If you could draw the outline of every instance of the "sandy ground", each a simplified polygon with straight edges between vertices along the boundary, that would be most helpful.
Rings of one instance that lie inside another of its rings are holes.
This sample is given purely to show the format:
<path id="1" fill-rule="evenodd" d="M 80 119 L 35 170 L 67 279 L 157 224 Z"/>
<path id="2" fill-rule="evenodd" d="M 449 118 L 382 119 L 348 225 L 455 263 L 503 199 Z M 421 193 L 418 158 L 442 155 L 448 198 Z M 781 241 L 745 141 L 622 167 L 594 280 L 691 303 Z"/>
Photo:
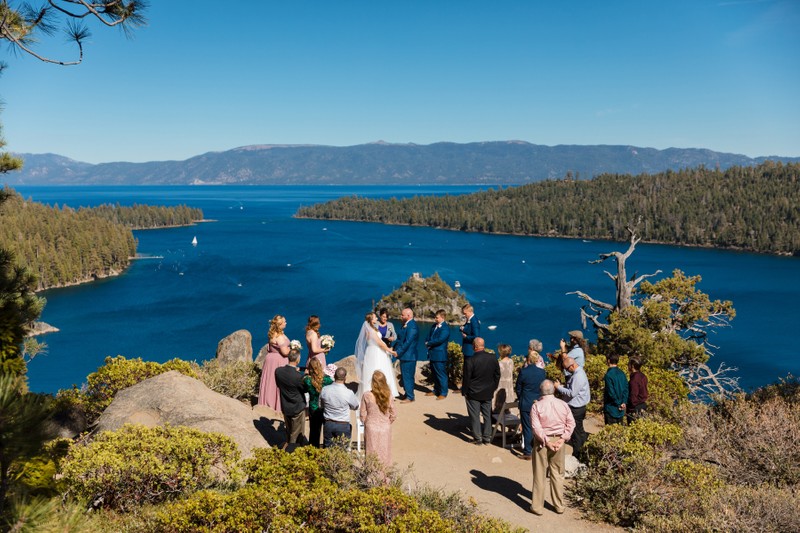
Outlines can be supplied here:
<path id="1" fill-rule="evenodd" d="M 549 502 L 549 493 L 545 497 L 545 515 L 537 516 L 529 512 L 532 482 L 532 463 L 519 459 L 518 449 L 503 449 L 499 433 L 492 445 L 478 446 L 472 444 L 465 401 L 460 394 L 450 393 L 443 401 L 424 394 L 428 389 L 418 386 L 415 402 L 403 404 L 396 402 L 397 418 L 392 429 L 393 460 L 400 469 L 410 467 L 407 477 L 411 483 L 425 484 L 451 491 L 458 491 L 475 501 L 483 512 L 532 531 L 587 532 L 600 532 L 621 531 L 608 525 L 586 521 L 577 510 L 568 507 L 563 515 L 556 514 Z M 257 407 L 253 410 L 275 422 L 268 438 L 273 445 L 273 439 L 282 439 L 281 418 L 265 407 Z M 587 419 L 586 430 L 593 433 L 597 428 L 595 421 Z"/>

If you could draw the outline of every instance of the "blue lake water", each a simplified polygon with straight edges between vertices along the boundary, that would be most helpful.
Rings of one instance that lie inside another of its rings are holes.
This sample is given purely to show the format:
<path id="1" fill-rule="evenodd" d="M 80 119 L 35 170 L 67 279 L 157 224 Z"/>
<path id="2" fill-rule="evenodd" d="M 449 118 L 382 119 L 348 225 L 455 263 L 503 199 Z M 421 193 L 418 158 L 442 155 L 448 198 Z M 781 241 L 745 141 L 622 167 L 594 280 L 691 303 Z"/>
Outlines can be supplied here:
<path id="1" fill-rule="evenodd" d="M 79 384 L 111 354 L 162 362 L 173 357 L 201 360 L 213 358 L 219 340 L 238 329 L 248 329 L 253 335 L 254 353 L 266 343 L 268 322 L 275 313 L 287 316 L 289 338 L 302 340 L 308 314 L 320 315 L 323 333 L 334 334 L 337 343 L 329 359 L 350 356 L 364 315 L 381 296 L 389 293 L 416 271 L 427 276 L 437 271 L 451 285 L 458 279 L 481 320 L 488 347 L 506 341 L 517 353 L 524 353 L 530 337 L 540 338 L 551 352 L 566 331 L 580 327 L 579 309 L 582 301 L 567 292 L 581 290 L 604 301 L 613 301 L 613 285 L 604 272 L 615 264 L 589 265 L 600 253 L 627 249 L 627 243 L 491 235 L 366 223 L 303 220 L 291 218 L 297 207 L 351 194 L 373 197 L 471 193 L 476 187 L 17 187 L 21 195 L 40 202 L 78 207 L 112 202 L 169 205 L 185 204 L 202 208 L 206 217 L 217 221 L 189 227 L 135 232 L 139 253 L 159 258 L 136 260 L 122 276 L 43 293 L 48 302 L 41 319 L 62 331 L 43 337 L 50 350 L 29 364 L 31 390 L 49 392 Z M 793 339 L 799 316 L 795 302 L 800 301 L 800 263 L 799 259 L 714 250 L 640 244 L 629 262 L 628 272 L 650 273 L 660 268 L 666 276 L 675 268 L 704 277 L 698 288 L 715 299 L 731 299 L 738 313 L 730 328 L 720 329 L 711 341 L 718 346 L 712 367 L 721 362 L 738 368 L 742 386 L 749 389 L 800 371 L 800 359 Z M 199 245 L 190 245 L 195 235 Z"/>

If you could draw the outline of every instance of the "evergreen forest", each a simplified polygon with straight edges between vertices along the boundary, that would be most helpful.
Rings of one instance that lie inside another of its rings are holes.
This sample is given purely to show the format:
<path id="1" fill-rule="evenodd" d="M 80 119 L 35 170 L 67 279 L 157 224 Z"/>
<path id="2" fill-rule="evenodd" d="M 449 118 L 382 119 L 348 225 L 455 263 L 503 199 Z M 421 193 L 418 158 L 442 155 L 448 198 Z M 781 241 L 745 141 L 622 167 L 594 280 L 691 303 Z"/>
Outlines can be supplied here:
<path id="1" fill-rule="evenodd" d="M 0 211 L 0 247 L 13 253 L 19 266 L 26 267 L 37 277 L 36 290 L 69 285 L 115 274 L 125 269 L 136 254 L 136 243 L 131 230 L 190 224 L 203 218 L 202 211 L 184 206 L 168 207 L 103 205 L 98 207 L 73 209 L 67 206 L 50 206 L 24 199 L 18 194 L 8 189 L 10 195 Z"/>
<path id="2" fill-rule="evenodd" d="M 502 189 L 483 191 L 465 195 L 421 196 L 405 199 L 369 199 L 353 196 L 301 208 L 295 215 L 302 218 L 350 220 L 429 226 L 466 231 L 491 232 L 539 236 L 627 240 L 626 227 L 637 224 L 644 241 L 684 245 L 740 249 L 765 253 L 800 255 L 800 164 L 767 162 L 751 167 L 732 167 L 724 171 L 702 167 L 651 174 L 604 174 L 587 181 L 569 179 L 551 180 Z"/>

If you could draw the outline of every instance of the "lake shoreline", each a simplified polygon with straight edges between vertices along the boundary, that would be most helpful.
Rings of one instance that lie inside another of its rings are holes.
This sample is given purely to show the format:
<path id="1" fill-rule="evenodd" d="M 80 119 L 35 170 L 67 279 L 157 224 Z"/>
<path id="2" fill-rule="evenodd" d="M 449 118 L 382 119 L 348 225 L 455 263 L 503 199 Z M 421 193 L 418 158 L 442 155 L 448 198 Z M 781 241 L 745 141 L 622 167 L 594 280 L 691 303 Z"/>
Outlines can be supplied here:
<path id="1" fill-rule="evenodd" d="M 421 227 L 449 231 L 476 234 L 542 238 L 557 238 L 590 241 L 600 241 L 614 243 L 628 241 L 619 241 L 598 237 L 573 236 L 554 234 L 541 234 L 498 232 L 467 230 L 419 224 L 392 223 L 368 220 L 337 218 L 317 218 L 293 215 L 293 218 L 306 220 L 337 221 L 369 223 L 380 224 L 390 226 Z M 723 247 L 708 245 L 692 244 L 647 240 L 643 238 L 639 243 L 692 248 L 749 253 L 758 255 L 778 257 L 798 257 L 787 252 L 762 252 L 740 247 Z"/>

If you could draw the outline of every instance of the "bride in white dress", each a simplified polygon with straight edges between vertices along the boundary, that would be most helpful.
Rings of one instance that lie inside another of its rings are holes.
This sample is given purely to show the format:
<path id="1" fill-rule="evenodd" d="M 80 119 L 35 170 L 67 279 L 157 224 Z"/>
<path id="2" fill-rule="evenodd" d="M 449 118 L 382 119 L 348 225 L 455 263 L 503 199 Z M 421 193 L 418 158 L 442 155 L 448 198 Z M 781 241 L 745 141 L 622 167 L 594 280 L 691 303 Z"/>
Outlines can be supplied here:
<path id="1" fill-rule="evenodd" d="M 359 389 L 359 398 L 366 392 L 371 390 L 372 373 L 376 370 L 380 370 L 386 376 L 392 397 L 399 396 L 395 371 L 392 365 L 391 356 L 397 354 L 383 342 L 377 328 L 377 318 L 375 313 L 368 313 L 362 326 L 355 348 L 355 353 L 357 360 L 356 368 L 360 384 Z"/>

